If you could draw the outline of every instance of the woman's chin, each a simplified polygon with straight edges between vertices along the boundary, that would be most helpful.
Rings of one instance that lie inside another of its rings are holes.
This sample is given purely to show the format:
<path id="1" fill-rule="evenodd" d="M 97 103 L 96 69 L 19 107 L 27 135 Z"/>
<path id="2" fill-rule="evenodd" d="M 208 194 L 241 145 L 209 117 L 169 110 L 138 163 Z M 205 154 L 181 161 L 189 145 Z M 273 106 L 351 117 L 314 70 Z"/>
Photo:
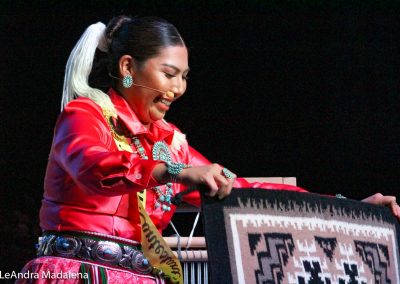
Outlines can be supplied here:
<path id="1" fill-rule="evenodd" d="M 160 121 L 158 120 L 164 119 L 166 112 L 156 112 L 158 113 L 154 113 L 150 114 L 150 117 L 153 122 Z"/>

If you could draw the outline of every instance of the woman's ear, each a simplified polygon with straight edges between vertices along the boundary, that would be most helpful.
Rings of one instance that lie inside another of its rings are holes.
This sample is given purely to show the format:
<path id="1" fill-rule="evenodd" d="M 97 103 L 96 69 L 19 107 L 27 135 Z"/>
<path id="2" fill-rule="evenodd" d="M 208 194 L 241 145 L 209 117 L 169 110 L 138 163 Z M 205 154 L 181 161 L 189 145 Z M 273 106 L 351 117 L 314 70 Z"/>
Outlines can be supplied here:
<path id="1" fill-rule="evenodd" d="M 119 71 L 121 76 L 123 77 L 127 75 L 131 75 L 133 78 L 134 73 L 136 70 L 136 68 L 134 60 L 131 55 L 122 55 L 119 61 Z"/>

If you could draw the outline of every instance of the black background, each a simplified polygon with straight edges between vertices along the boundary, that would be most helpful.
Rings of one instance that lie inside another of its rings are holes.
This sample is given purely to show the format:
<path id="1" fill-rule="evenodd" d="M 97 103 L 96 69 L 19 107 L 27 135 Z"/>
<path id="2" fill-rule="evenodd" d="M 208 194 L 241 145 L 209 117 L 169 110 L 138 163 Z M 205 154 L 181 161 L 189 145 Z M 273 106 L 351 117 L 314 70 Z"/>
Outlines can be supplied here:
<path id="1" fill-rule="evenodd" d="M 163 17 L 177 26 L 190 49 L 190 80 L 186 95 L 171 108 L 166 118 L 187 134 L 188 142 L 211 160 L 226 166 L 241 176 L 296 176 L 299 185 L 313 192 L 334 194 L 341 193 L 351 198 L 360 199 L 376 192 L 398 196 L 399 160 L 399 103 L 400 19 L 398 2 L 378 1 L 363 1 L 348 3 L 337 1 L 271 1 L 264 5 L 256 1 L 219 1 L 211 2 L 189 1 L 38 1 L 33 7 L 22 1 L 0 3 L 1 95 L 1 204 L 0 227 L 2 240 L 0 250 L 0 271 L 19 270 L 25 261 L 33 256 L 35 239 L 40 232 L 37 217 L 43 189 L 43 178 L 55 121 L 59 113 L 64 67 L 70 51 L 87 26 L 98 21 L 104 22 L 121 13 L 143 16 L 153 15 Z"/>

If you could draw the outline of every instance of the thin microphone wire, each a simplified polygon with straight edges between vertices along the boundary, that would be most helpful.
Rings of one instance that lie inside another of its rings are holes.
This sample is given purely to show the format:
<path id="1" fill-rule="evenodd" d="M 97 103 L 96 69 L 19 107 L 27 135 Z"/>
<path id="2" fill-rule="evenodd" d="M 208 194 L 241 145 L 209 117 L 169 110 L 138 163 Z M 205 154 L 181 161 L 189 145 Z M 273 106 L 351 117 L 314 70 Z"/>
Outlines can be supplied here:
<path id="1" fill-rule="evenodd" d="M 146 88 L 151 90 L 156 91 L 164 95 L 165 95 L 168 93 L 157 89 L 156 89 L 146 86 L 138 84 L 137 84 L 133 82 L 132 85 L 134 85 L 140 87 Z M 121 81 L 121 79 L 117 77 L 116 77 L 109 73 L 108 75 L 112 78 L 116 79 L 120 81 Z"/>

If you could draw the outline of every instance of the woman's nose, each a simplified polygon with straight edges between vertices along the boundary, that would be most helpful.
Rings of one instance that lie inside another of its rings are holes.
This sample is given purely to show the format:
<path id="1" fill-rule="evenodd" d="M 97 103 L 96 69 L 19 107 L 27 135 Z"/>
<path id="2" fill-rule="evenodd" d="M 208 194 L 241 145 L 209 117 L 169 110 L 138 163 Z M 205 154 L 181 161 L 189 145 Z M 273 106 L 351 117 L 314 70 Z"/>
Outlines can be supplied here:
<path id="1" fill-rule="evenodd" d="M 181 79 L 180 81 L 179 79 L 175 81 L 173 86 L 172 86 L 171 90 L 174 94 L 176 98 L 177 97 L 182 96 L 186 89 L 185 83 Z"/>

